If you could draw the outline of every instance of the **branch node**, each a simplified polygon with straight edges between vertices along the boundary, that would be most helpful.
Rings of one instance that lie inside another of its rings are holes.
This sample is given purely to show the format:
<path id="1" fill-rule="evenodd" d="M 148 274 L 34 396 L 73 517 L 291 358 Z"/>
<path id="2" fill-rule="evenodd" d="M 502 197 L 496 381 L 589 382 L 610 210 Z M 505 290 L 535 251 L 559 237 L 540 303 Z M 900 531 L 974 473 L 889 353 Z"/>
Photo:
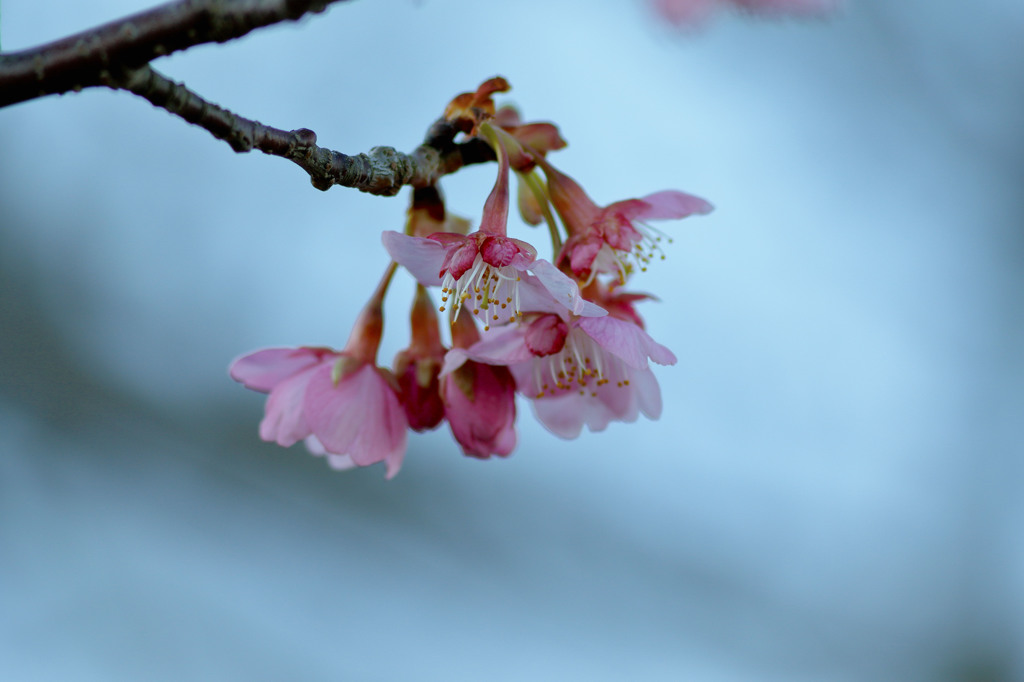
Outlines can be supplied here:
<path id="1" fill-rule="evenodd" d="M 290 131 L 295 143 L 296 149 L 303 149 L 308 157 L 309 152 L 309 148 L 316 146 L 317 141 L 317 137 L 314 131 L 306 128 L 302 128 Z"/>

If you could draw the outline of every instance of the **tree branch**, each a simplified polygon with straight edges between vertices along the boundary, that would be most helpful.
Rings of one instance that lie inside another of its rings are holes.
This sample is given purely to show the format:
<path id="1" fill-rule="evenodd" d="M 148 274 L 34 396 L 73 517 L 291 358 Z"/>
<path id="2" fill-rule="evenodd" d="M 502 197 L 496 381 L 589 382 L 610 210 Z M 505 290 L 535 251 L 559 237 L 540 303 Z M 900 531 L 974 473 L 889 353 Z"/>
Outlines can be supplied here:
<path id="1" fill-rule="evenodd" d="M 460 143 L 454 141 L 459 129 L 442 118 L 432 125 L 423 144 L 410 154 L 401 153 L 390 147 L 373 147 L 368 154 L 347 155 L 317 145 L 317 135 L 305 128 L 289 131 L 281 130 L 237 115 L 206 100 L 184 86 L 169 79 L 146 65 L 130 71 L 107 75 L 103 84 L 131 92 L 209 132 L 216 138 L 225 141 L 237 152 L 247 152 L 256 149 L 265 153 L 290 159 L 308 173 L 315 188 L 322 190 L 339 185 L 378 195 L 389 196 L 396 194 L 405 185 L 424 187 L 435 184 L 443 175 L 451 173 L 466 165 L 495 160 L 494 152 L 486 142 L 476 138 Z"/>
<path id="2" fill-rule="evenodd" d="M 254 29 L 288 20 L 296 20 L 308 13 L 318 13 L 337 0 L 178 0 L 68 37 L 36 48 L 0 55 L 0 107 L 40 97 L 104 84 L 112 69 L 133 69 L 144 65 L 156 58 L 203 43 L 228 41 L 242 36 Z"/>

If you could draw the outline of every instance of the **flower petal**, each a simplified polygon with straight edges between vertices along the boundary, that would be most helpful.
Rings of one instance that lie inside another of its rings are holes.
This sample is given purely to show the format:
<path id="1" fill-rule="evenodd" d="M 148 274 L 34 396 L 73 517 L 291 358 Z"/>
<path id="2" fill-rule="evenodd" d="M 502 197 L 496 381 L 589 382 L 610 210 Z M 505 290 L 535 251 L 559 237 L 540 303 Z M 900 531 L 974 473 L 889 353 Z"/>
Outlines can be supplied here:
<path id="1" fill-rule="evenodd" d="M 631 384 L 636 392 L 638 406 L 641 412 L 650 419 L 655 420 L 660 418 L 662 411 L 662 401 L 660 389 L 656 378 L 652 370 L 649 368 L 645 370 L 634 372 L 631 378 Z"/>
<path id="2" fill-rule="evenodd" d="M 677 219 L 686 217 L 693 214 L 708 214 L 714 209 L 713 205 L 700 197 L 673 190 L 665 190 L 644 197 L 640 200 L 648 206 L 634 217 L 643 220 Z"/>
<path id="3" fill-rule="evenodd" d="M 524 342 L 526 328 L 518 325 L 507 325 L 489 331 L 482 339 L 466 349 L 454 348 L 447 353 L 441 373 L 442 376 L 449 374 L 469 360 L 490 365 L 509 365 L 530 360 L 534 357 Z"/>
<path id="4" fill-rule="evenodd" d="M 250 389 L 266 393 L 270 392 L 277 384 L 300 371 L 318 364 L 323 356 L 334 351 L 326 348 L 301 348 L 269 348 L 253 352 L 234 360 L 230 366 L 229 373 L 232 378 Z"/>
<path id="5" fill-rule="evenodd" d="M 569 440 L 577 438 L 581 433 L 584 422 L 585 401 L 583 397 L 576 394 L 568 394 L 563 396 L 533 400 L 532 404 L 535 416 L 545 428 L 558 437 Z"/>
<path id="6" fill-rule="evenodd" d="M 269 394 L 265 408 L 265 415 L 259 426 L 259 434 L 262 439 L 269 442 L 275 442 L 284 447 L 288 447 L 311 434 L 304 412 L 304 395 L 311 377 L 322 366 L 329 369 L 331 362 L 327 361 L 311 366 L 279 382 Z"/>
<path id="7" fill-rule="evenodd" d="M 507 456 L 514 448 L 516 441 L 514 425 L 516 415 L 515 402 L 515 383 L 509 368 L 469 362 L 442 379 L 442 393 L 446 409 L 446 416 L 453 435 L 459 443 L 465 455 L 485 459 L 492 455 Z"/>
<path id="8" fill-rule="evenodd" d="M 404 454 L 406 443 L 406 423 L 404 413 L 397 396 L 384 377 L 373 365 L 368 364 L 347 374 L 335 385 L 331 377 L 332 366 L 328 364 L 313 373 L 306 391 L 304 406 L 310 428 L 328 454 L 347 455 L 360 467 L 380 461 L 386 461 L 389 478 L 398 472 Z"/>
<path id="9" fill-rule="evenodd" d="M 547 356 L 558 352 L 563 349 L 569 329 L 567 324 L 560 316 L 553 314 L 547 314 L 536 319 L 527 326 L 524 340 L 527 347 L 534 356 Z"/>
<path id="10" fill-rule="evenodd" d="M 430 239 L 405 235 L 394 231 L 384 231 L 382 235 L 382 242 L 392 259 L 404 267 L 424 286 L 437 286 L 441 284 L 440 270 L 445 258 L 445 248 L 440 242 Z"/>
<path id="11" fill-rule="evenodd" d="M 659 364 L 668 365 L 675 364 L 676 358 L 670 350 L 654 341 L 645 331 L 635 324 L 609 316 L 598 318 L 582 318 L 577 324 L 603 348 L 624 360 L 630 366 L 636 369 L 646 369 L 648 358 Z"/>
<path id="12" fill-rule="evenodd" d="M 585 300 L 580 293 L 577 283 L 559 270 L 548 261 L 539 259 L 530 264 L 529 269 L 557 302 L 574 314 L 586 317 L 594 317 L 607 315 L 607 311 L 593 303 Z M 521 305 L 521 310 L 530 310 Z M 544 312 L 554 312 L 545 309 Z"/>

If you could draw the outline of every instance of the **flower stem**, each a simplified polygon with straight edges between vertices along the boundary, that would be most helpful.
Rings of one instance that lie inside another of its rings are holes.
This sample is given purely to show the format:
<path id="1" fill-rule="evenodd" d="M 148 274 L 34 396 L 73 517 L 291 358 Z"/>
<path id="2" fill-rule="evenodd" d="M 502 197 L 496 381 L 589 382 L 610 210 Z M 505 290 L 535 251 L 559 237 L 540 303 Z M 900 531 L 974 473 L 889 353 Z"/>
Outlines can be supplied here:
<path id="1" fill-rule="evenodd" d="M 556 222 L 551 212 L 548 198 L 546 193 L 541 185 L 538 176 L 533 171 L 520 175 L 526 182 L 528 187 L 537 200 L 546 221 L 551 239 L 554 253 L 553 259 L 556 258 L 562 246 L 562 239 Z"/>
<path id="2" fill-rule="evenodd" d="M 381 305 L 395 273 L 397 269 L 398 263 L 392 260 L 387 267 L 380 281 L 367 304 L 374 304 Z"/>

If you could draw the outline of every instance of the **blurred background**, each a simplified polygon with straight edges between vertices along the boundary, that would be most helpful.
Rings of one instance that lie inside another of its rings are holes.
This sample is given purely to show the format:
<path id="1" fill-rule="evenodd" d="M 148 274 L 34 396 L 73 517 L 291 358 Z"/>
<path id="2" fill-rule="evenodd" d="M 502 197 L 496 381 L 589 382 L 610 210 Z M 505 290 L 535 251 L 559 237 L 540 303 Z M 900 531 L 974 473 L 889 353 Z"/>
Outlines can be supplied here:
<path id="1" fill-rule="evenodd" d="M 1024 474 L 1017 416 L 1023 414 L 1024 4 L 1014 0 L 973 3 L 851 0 L 829 21 L 765 21 L 723 13 L 696 32 L 663 26 L 641 1 L 483 3 L 466 0 L 363 0 L 225 45 L 202 46 L 154 63 L 157 69 L 231 110 L 281 128 L 311 127 L 325 146 L 355 154 L 380 143 L 411 151 L 451 97 L 501 73 L 527 119 L 556 121 L 571 146 L 552 158 L 601 204 L 672 187 L 707 197 L 716 213 L 663 226 L 675 239 L 666 259 L 632 282 L 662 299 L 644 306 L 649 331 L 681 360 L 657 371 L 666 405 L 661 421 L 623 424 L 566 443 L 543 431 L 521 403 L 519 447 L 509 460 L 464 459 L 446 429 L 413 437 L 401 475 L 386 483 L 382 466 L 337 473 L 298 446 L 286 451 L 257 438 L 264 398 L 229 381 L 225 367 L 239 354 L 267 345 L 343 345 L 353 319 L 386 264 L 379 231 L 402 228 L 408 194 L 389 200 L 338 188 L 321 194 L 298 168 L 281 158 L 233 154 L 226 144 L 129 94 L 97 89 L 0 108 L 0 677 L 6 680 L 515 680 L 532 679 L 756 681 L 1024 681 Z M 145 0 L 7 2 L 0 31 L 5 50 L 23 49 L 147 7 Z M 478 219 L 495 167 L 470 168 L 444 181 L 450 210 Z M 403 275 L 392 292 L 382 362 L 406 345 L 411 280 Z M 511 234 L 543 244 L 544 236 L 516 223 Z"/>

